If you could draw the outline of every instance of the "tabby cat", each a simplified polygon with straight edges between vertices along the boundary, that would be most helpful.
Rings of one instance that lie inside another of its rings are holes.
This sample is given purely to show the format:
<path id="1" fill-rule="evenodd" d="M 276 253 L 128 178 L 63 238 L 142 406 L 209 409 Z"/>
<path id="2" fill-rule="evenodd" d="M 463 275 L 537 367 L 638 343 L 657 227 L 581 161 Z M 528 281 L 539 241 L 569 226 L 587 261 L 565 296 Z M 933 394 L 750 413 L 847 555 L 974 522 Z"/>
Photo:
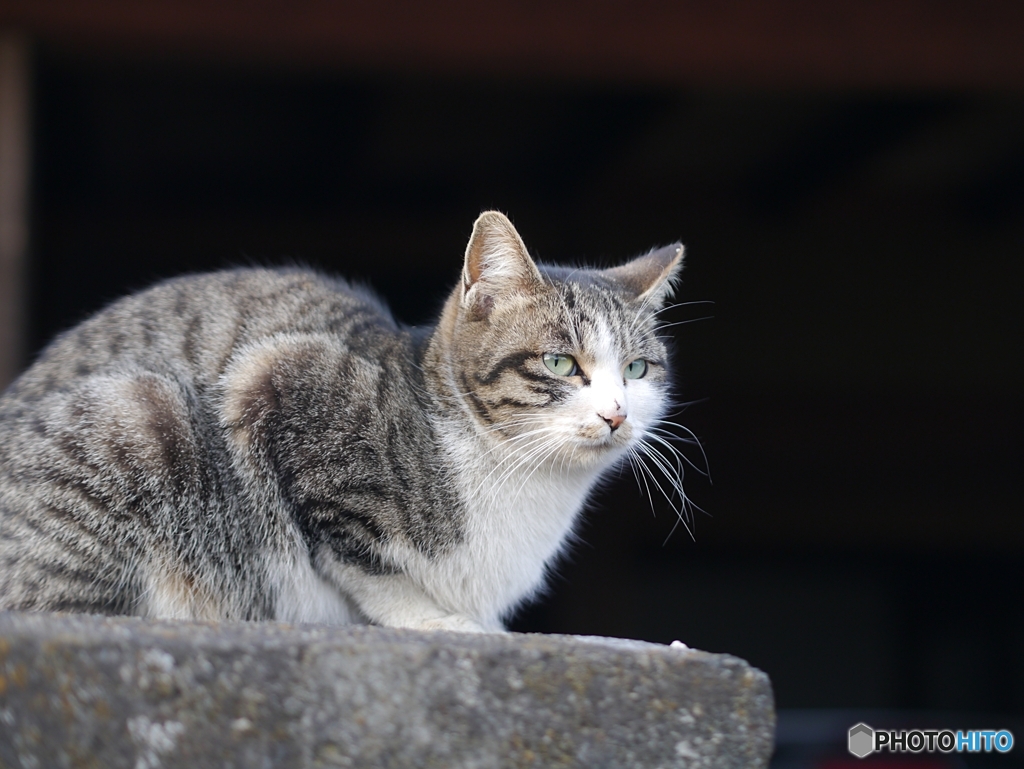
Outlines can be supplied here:
<path id="1" fill-rule="evenodd" d="M 615 269 L 593 270 L 537 265 L 505 215 L 486 211 L 475 223 L 460 279 L 434 328 L 403 328 L 374 295 L 304 269 L 240 269 L 174 279 L 112 305 L 57 339 L 0 399 L 0 608 L 130 614 L 156 618 L 277 620 L 337 624 L 355 622 L 428 629 L 496 631 L 520 603 L 537 593 L 596 482 L 656 435 L 668 407 L 669 371 L 656 317 L 681 268 L 682 246 L 663 247 Z"/>

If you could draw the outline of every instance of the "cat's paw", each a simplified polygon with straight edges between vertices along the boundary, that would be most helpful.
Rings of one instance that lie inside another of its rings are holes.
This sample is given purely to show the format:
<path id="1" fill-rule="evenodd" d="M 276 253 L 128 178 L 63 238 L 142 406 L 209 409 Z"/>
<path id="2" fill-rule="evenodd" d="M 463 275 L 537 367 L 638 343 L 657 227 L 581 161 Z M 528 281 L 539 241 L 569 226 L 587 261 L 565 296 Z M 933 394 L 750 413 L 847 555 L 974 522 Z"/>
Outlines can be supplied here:
<path id="1" fill-rule="evenodd" d="M 422 621 L 415 628 L 425 630 L 443 630 L 450 631 L 479 633 L 490 632 L 488 628 L 485 627 L 466 616 L 457 614 L 452 614 L 441 617 Z"/>

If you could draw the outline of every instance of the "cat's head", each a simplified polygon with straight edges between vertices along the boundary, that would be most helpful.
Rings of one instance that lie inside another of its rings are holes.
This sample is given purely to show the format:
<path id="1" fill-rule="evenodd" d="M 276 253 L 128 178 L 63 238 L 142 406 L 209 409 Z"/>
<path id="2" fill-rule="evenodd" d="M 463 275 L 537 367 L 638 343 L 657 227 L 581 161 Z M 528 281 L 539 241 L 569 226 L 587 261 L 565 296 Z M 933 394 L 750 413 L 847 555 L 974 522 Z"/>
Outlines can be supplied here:
<path id="1" fill-rule="evenodd" d="M 441 324 L 447 379 L 479 429 L 538 461 L 550 460 L 570 466 L 596 468 L 611 463 L 653 428 L 664 415 L 669 401 L 668 350 L 658 335 L 656 315 L 671 292 L 682 265 L 683 249 L 679 243 L 656 250 L 613 269 L 596 270 L 536 265 L 510 221 L 501 213 L 490 211 L 478 217 L 467 249 L 461 281 L 448 301 Z"/>

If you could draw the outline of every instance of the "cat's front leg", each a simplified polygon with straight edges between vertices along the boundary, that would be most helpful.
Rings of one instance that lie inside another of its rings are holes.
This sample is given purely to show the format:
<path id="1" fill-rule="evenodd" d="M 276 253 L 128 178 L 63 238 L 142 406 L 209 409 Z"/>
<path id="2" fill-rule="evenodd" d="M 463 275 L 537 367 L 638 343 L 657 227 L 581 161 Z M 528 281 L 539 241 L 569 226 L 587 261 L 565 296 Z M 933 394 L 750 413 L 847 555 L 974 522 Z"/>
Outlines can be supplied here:
<path id="1" fill-rule="evenodd" d="M 454 614 L 450 614 L 439 618 L 425 621 L 419 625 L 419 629 L 428 630 L 445 630 L 465 632 L 500 632 L 504 629 L 498 628 L 488 629 L 464 615 Z"/>
<path id="2" fill-rule="evenodd" d="M 369 574 L 354 565 L 335 563 L 328 568 L 332 582 L 355 602 L 363 614 L 374 624 L 424 630 L 442 630 L 466 632 L 505 632 L 498 621 L 488 622 L 442 607 L 406 574 L 391 574 L 381 575 Z"/>
<path id="3" fill-rule="evenodd" d="M 468 632 L 499 632 L 503 630 L 500 626 L 486 627 L 480 622 L 464 614 L 448 611 L 434 601 L 406 575 L 390 575 L 381 577 L 366 577 L 358 590 L 351 593 L 365 614 L 376 624 L 425 630 L 444 630 Z"/>

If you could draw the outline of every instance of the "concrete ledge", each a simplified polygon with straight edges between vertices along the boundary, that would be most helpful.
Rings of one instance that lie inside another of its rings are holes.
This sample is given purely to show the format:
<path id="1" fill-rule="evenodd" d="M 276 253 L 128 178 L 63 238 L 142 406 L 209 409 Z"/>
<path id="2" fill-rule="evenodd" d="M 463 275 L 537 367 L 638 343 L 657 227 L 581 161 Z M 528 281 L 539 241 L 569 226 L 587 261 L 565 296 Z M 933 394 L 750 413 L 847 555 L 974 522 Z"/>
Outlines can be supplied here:
<path id="1" fill-rule="evenodd" d="M 216 767 L 645 767 L 764 767 L 772 751 L 774 720 L 772 692 L 767 676 L 736 658 L 631 641 L 563 636 L 430 633 L 370 627 L 327 628 L 260 623 L 189 624 L 73 615 L 0 613 L 0 767 L 129 767 L 136 769 Z"/>

